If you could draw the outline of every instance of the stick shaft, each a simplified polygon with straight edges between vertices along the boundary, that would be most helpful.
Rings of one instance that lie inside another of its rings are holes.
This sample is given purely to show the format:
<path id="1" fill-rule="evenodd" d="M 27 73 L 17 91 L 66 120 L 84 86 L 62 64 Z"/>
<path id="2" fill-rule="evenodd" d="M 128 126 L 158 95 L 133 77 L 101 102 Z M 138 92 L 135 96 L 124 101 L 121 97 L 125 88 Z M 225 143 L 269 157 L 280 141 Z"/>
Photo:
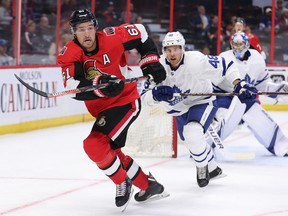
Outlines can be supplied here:
<path id="1" fill-rule="evenodd" d="M 41 96 L 48 98 L 54 98 L 64 96 L 71 94 L 79 93 L 84 92 L 92 91 L 98 89 L 104 88 L 109 85 L 106 83 L 95 85 L 87 86 L 64 91 L 48 93 L 45 92 L 37 89 L 31 86 L 20 78 L 20 77 L 15 74 L 14 75 L 18 80 L 18 81 L 31 91 Z M 150 77 L 146 76 L 143 76 L 139 77 L 131 78 L 123 80 L 125 84 L 127 83 L 136 82 L 142 80 L 148 79 Z"/>
<path id="2" fill-rule="evenodd" d="M 223 93 L 221 92 L 213 92 L 211 93 L 174 93 L 175 98 L 176 97 L 185 96 L 238 96 L 239 94 L 240 93 L 228 92 Z M 258 92 L 255 94 L 260 95 L 288 95 L 288 92 Z"/>

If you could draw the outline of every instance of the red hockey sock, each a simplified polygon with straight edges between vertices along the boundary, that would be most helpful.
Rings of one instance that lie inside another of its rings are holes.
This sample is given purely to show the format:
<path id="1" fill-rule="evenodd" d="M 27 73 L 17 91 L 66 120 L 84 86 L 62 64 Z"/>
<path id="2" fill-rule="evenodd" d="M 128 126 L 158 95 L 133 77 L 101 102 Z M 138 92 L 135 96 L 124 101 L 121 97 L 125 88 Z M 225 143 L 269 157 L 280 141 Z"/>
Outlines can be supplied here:
<path id="1" fill-rule="evenodd" d="M 129 156 L 124 154 L 121 150 L 122 149 L 118 149 L 116 150 L 115 150 L 123 166 L 127 173 L 128 177 L 132 180 L 133 184 L 134 185 L 142 190 L 146 190 L 148 187 L 149 186 L 148 177 L 143 171 L 141 167 Z"/>
<path id="2" fill-rule="evenodd" d="M 92 161 L 94 161 L 97 165 L 115 184 L 119 184 L 123 182 L 125 179 L 127 175 L 125 170 L 122 166 L 121 162 L 116 153 L 114 149 L 113 151 L 110 146 L 110 140 L 108 136 L 100 132 L 96 131 L 92 131 L 88 137 L 84 140 L 84 149 L 86 153 Z"/>

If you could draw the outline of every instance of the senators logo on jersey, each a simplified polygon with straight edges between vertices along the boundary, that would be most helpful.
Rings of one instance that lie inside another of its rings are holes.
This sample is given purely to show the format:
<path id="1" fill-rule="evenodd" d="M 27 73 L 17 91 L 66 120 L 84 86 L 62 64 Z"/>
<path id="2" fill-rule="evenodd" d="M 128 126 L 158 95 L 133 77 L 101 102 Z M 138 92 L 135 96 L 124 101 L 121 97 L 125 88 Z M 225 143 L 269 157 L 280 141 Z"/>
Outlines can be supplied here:
<path id="1" fill-rule="evenodd" d="M 86 79 L 91 80 L 93 80 L 96 76 L 103 75 L 103 73 L 100 69 L 92 67 L 91 67 L 87 70 L 86 75 Z"/>

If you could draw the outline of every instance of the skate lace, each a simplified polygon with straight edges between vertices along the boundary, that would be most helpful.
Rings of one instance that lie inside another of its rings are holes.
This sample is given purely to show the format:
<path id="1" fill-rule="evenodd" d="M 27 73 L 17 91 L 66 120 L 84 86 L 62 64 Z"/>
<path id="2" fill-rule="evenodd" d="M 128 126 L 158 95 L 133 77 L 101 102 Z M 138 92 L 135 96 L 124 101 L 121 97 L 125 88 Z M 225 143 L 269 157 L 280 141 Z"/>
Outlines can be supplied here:
<path id="1" fill-rule="evenodd" d="M 126 190 L 126 185 L 127 187 L 126 183 L 126 179 L 124 182 L 118 185 L 116 185 L 116 197 L 118 197 L 125 196 Z"/>
<path id="2" fill-rule="evenodd" d="M 206 178 L 206 168 L 204 167 L 200 167 L 200 169 L 199 167 L 197 171 L 198 173 L 198 178 L 201 179 Z"/>

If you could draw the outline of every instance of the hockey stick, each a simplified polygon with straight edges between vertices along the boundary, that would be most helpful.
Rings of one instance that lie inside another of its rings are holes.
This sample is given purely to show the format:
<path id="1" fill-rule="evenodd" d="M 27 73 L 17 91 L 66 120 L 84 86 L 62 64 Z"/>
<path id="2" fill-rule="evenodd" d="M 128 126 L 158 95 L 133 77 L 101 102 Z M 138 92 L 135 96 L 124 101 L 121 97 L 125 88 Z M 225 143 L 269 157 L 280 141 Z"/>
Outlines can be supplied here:
<path id="1" fill-rule="evenodd" d="M 226 93 L 218 92 L 213 92 L 211 93 L 176 93 L 172 94 L 176 97 L 187 96 L 239 96 L 239 93 L 231 92 L 224 92 Z M 254 94 L 258 95 L 288 95 L 288 92 L 264 92 L 263 92 L 260 91 Z"/>
<path id="2" fill-rule="evenodd" d="M 18 80 L 18 81 L 31 91 L 41 96 L 48 98 L 54 98 L 71 94 L 86 92 L 91 91 L 98 89 L 104 88 L 110 84 L 108 83 L 106 83 L 88 86 L 82 87 L 64 91 L 49 93 L 39 90 L 31 86 L 20 78 L 20 77 L 15 74 L 14 75 Z M 139 77 L 131 78 L 123 80 L 125 84 L 126 83 L 137 82 L 137 81 L 144 80 L 150 78 L 147 76 L 143 76 Z"/>
<path id="3" fill-rule="evenodd" d="M 210 125 L 207 131 L 208 134 L 214 143 L 218 151 L 225 159 L 230 160 L 250 160 L 255 158 L 256 157 L 255 153 L 251 152 L 239 153 L 235 153 L 229 152 L 225 149 L 221 139 L 213 127 L 213 126 Z"/>

